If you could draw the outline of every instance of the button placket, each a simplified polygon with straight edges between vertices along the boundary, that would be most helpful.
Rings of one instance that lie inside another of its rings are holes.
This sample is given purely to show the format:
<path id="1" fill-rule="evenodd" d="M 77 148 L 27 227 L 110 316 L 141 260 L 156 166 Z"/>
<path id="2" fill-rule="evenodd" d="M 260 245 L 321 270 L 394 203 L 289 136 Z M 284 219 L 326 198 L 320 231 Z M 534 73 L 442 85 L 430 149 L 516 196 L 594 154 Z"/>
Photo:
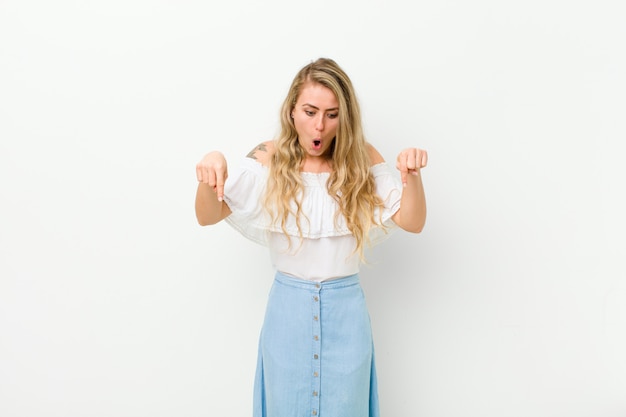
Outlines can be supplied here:
<path id="1" fill-rule="evenodd" d="M 311 319 L 312 327 L 312 358 L 311 356 L 312 366 L 311 403 L 311 415 L 315 416 L 319 415 L 321 379 L 321 362 L 320 358 L 321 352 L 321 340 L 322 342 L 320 315 L 321 311 L 321 285 L 316 282 L 312 297 L 312 315 Z"/>

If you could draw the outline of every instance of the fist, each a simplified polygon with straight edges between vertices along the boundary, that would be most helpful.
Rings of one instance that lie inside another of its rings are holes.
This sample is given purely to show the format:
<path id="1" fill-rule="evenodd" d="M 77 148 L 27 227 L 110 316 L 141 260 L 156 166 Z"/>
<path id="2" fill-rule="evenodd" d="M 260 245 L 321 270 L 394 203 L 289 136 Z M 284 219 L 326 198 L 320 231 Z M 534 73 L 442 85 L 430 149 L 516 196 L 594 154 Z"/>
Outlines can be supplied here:
<path id="1" fill-rule="evenodd" d="M 224 184 L 228 176 L 227 163 L 222 153 L 214 151 L 205 155 L 202 159 L 196 166 L 197 181 L 209 185 L 217 195 L 219 201 L 223 201 L 224 189 Z"/>
<path id="2" fill-rule="evenodd" d="M 428 159 L 427 151 L 416 148 L 407 148 L 398 154 L 396 167 L 400 172 L 403 185 L 406 185 L 408 175 L 419 175 L 420 169 L 426 167 Z"/>

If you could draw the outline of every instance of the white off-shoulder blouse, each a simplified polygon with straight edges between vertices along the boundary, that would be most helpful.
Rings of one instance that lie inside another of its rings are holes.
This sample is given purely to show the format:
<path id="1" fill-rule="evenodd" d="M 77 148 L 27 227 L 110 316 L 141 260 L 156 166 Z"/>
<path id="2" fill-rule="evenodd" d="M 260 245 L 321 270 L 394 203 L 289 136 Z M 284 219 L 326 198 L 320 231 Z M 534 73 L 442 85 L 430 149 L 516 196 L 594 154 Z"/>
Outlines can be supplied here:
<path id="1" fill-rule="evenodd" d="M 254 159 L 245 158 L 239 167 L 231 172 L 225 184 L 224 198 L 232 213 L 225 220 L 246 237 L 258 243 L 269 247 L 272 263 L 275 269 L 289 275 L 303 279 L 315 281 L 325 281 L 358 273 L 360 262 L 359 255 L 354 253 L 356 241 L 347 227 L 344 216 L 335 217 L 338 207 L 336 201 L 327 193 L 326 182 L 331 174 L 302 172 L 302 177 L 305 185 L 302 203 L 302 216 L 301 223 L 303 239 L 300 239 L 295 219 L 291 215 L 286 224 L 287 233 L 291 238 L 291 245 L 279 224 L 272 224 L 269 215 L 264 209 L 261 202 L 267 181 L 269 170 Z M 371 244 L 375 244 L 385 239 L 396 226 L 391 218 L 400 206 L 402 186 L 384 162 L 370 167 L 375 180 L 377 193 L 383 199 L 382 222 L 387 228 L 386 232 L 380 227 L 373 228 L 370 233 Z"/>

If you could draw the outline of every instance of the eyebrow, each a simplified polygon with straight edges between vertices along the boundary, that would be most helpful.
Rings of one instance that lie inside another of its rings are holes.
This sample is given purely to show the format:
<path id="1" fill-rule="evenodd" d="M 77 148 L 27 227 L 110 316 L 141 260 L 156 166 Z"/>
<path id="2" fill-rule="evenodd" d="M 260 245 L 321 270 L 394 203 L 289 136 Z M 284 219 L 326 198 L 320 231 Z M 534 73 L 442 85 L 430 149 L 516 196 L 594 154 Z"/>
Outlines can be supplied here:
<path id="1" fill-rule="evenodd" d="M 303 107 L 307 106 L 313 108 L 317 110 L 321 110 L 318 107 L 308 103 L 305 103 L 301 106 Z M 334 107 L 336 108 L 331 108 L 324 110 L 327 111 L 337 111 L 338 109 L 338 107 Z"/>

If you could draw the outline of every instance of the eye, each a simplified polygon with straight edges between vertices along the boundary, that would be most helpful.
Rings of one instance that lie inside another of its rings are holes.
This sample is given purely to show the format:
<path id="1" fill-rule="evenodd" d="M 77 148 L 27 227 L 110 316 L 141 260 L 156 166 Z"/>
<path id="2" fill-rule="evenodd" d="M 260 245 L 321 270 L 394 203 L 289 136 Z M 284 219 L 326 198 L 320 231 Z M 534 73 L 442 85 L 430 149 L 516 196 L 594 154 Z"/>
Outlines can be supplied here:
<path id="1" fill-rule="evenodd" d="M 328 116 L 330 119 L 334 119 L 338 117 L 338 113 L 331 113 L 333 114 L 328 114 Z"/>

